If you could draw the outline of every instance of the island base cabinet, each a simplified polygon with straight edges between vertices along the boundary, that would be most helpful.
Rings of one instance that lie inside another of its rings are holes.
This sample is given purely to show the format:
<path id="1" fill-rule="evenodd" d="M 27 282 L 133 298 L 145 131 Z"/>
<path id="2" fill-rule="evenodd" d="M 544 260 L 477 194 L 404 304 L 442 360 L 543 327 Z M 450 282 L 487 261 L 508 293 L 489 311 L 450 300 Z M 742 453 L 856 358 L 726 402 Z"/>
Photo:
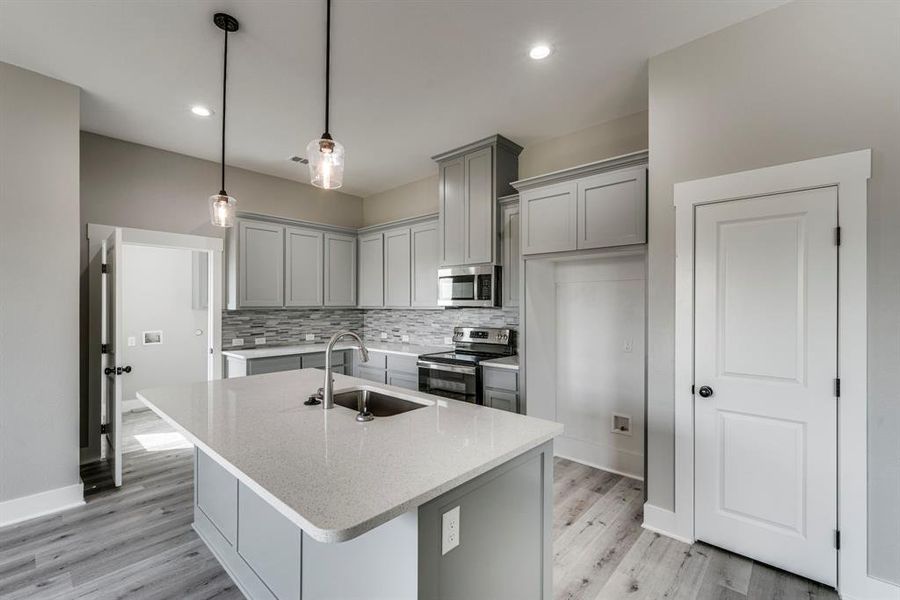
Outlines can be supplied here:
<path id="1" fill-rule="evenodd" d="M 553 445 L 549 441 L 351 540 L 337 543 L 320 542 L 301 529 L 296 522 L 200 450 L 195 451 L 195 517 L 194 528 L 244 594 L 249 600 L 358 600 L 378 598 L 397 600 L 446 600 L 482 598 L 518 600 L 552 599 L 552 513 Z M 229 524 L 211 522 L 196 500 L 226 490 L 238 510 L 220 512 L 237 521 Z M 458 506 L 460 511 L 458 546 L 443 554 L 441 545 L 443 515 Z M 222 533 L 223 528 L 237 533 L 231 540 Z M 214 489 L 204 490 L 212 482 Z"/>

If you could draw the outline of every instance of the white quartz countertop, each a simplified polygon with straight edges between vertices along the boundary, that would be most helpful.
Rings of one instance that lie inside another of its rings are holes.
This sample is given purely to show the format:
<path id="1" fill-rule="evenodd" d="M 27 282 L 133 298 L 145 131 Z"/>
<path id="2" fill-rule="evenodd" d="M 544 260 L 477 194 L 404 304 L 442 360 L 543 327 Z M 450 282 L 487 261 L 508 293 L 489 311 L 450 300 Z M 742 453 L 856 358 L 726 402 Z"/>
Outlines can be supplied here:
<path id="1" fill-rule="evenodd" d="M 327 349 L 327 343 L 312 343 L 265 347 L 237 350 L 223 350 L 222 355 L 245 360 L 281 356 L 296 355 L 323 352 Z M 375 342 L 366 342 L 366 347 L 370 350 L 410 356 L 446 351 L 452 347 L 446 346 L 422 346 L 387 342 L 383 343 Z M 334 347 L 338 350 L 356 349 L 351 343 L 340 342 Z"/>
<path id="2" fill-rule="evenodd" d="M 306 369 L 138 391 L 138 397 L 203 451 L 318 541 L 338 542 L 354 538 L 563 433 L 562 424 L 335 374 L 335 392 L 351 387 L 387 390 L 393 395 L 428 404 L 423 408 L 361 424 L 355 420 L 356 411 L 339 406 L 327 411 L 320 406 L 305 406 L 302 402 L 322 384 L 322 370 Z"/>
<path id="3" fill-rule="evenodd" d="M 519 367 L 519 361 L 518 356 L 509 356 L 495 359 L 491 359 L 480 362 L 481 366 L 506 369 L 518 371 Z"/>

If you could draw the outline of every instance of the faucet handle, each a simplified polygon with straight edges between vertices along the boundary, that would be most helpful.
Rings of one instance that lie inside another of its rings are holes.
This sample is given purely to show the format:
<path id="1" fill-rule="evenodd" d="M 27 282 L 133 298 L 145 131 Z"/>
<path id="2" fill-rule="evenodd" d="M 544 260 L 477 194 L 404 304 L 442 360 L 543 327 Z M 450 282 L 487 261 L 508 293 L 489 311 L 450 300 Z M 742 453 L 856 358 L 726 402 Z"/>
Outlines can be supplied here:
<path id="1" fill-rule="evenodd" d="M 306 405 L 316 405 L 320 404 L 324 398 L 324 388 L 319 387 L 315 394 L 310 395 L 304 403 Z"/>

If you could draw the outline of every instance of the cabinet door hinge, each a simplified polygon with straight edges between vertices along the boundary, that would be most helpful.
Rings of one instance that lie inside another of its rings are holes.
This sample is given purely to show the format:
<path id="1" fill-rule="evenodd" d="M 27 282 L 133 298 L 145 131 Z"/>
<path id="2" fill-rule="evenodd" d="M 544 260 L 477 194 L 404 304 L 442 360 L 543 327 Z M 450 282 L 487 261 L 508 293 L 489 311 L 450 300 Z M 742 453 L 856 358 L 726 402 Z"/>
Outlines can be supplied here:
<path id="1" fill-rule="evenodd" d="M 107 424 L 101 424 L 100 432 L 101 434 L 105 434 L 109 433 L 109 425 Z"/>
<path id="2" fill-rule="evenodd" d="M 839 398 L 841 395 L 841 382 L 840 378 L 835 378 L 834 381 L 834 396 Z"/>
<path id="3" fill-rule="evenodd" d="M 109 352 L 109 345 L 104 343 L 105 344 L 101 344 L 101 354 L 108 354 Z"/>
<path id="4" fill-rule="evenodd" d="M 835 530 L 834 533 L 834 546 L 836 550 L 840 550 L 841 544 L 841 534 L 840 530 Z"/>
<path id="5" fill-rule="evenodd" d="M 106 264 L 102 264 L 101 267 L 101 273 L 108 273 L 108 265 Z"/>
<path id="6" fill-rule="evenodd" d="M 834 228 L 834 233 L 835 245 L 840 247 L 841 243 L 841 227 L 839 226 Z"/>
<path id="7" fill-rule="evenodd" d="M 695 385 L 692 385 L 691 388 L 691 394 L 694 395 L 695 393 Z"/>

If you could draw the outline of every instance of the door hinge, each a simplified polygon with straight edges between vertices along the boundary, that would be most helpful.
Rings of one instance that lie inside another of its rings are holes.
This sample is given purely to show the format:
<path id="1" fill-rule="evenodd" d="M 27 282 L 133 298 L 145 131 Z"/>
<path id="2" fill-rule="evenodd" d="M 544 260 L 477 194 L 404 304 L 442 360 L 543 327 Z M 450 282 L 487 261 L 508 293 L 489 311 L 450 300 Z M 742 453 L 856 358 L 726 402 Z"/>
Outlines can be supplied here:
<path id="1" fill-rule="evenodd" d="M 101 273 L 108 273 L 108 264 L 102 264 L 101 267 Z"/>
<path id="2" fill-rule="evenodd" d="M 841 227 L 839 226 L 834 228 L 834 233 L 835 245 L 840 247 L 841 243 Z"/>
<path id="3" fill-rule="evenodd" d="M 834 381 L 834 396 L 839 398 L 841 395 L 841 382 L 840 378 L 835 378 Z"/>
<path id="4" fill-rule="evenodd" d="M 695 385 L 692 385 L 691 388 L 691 394 L 694 395 L 695 393 Z"/>
<path id="5" fill-rule="evenodd" d="M 105 434 L 109 433 L 109 425 L 107 424 L 101 424 L 100 432 L 101 434 Z"/>
<path id="6" fill-rule="evenodd" d="M 834 546 L 836 550 L 840 550 L 841 546 L 841 534 L 840 530 L 835 530 L 834 533 Z"/>
<path id="7" fill-rule="evenodd" d="M 104 343 L 105 344 L 101 344 L 101 354 L 109 354 L 109 345 Z"/>

